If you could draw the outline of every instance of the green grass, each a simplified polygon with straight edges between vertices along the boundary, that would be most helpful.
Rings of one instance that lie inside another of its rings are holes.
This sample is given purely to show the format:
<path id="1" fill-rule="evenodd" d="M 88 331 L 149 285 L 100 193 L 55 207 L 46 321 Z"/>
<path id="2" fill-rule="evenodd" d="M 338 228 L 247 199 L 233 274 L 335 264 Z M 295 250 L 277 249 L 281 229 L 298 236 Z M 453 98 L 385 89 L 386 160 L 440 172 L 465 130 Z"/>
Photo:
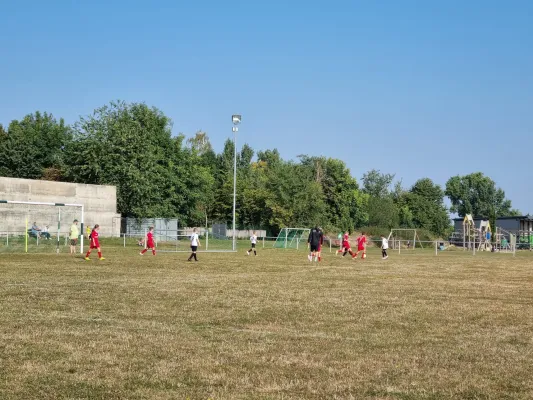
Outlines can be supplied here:
<path id="1" fill-rule="evenodd" d="M 105 260 L 88 262 L 62 254 L 0 254 L 0 399 L 418 399 L 533 399 L 533 257 L 527 251 L 514 258 L 506 254 L 479 254 L 473 257 L 462 252 L 444 252 L 435 257 L 431 251 L 403 252 L 383 262 L 375 249 L 365 261 L 344 259 L 326 253 L 322 264 L 310 264 L 302 251 L 259 249 L 259 257 L 246 257 L 244 253 L 199 254 L 199 263 L 186 263 L 187 254 L 162 253 L 155 257 L 138 255 L 138 249 L 106 248 L 103 242 Z"/>

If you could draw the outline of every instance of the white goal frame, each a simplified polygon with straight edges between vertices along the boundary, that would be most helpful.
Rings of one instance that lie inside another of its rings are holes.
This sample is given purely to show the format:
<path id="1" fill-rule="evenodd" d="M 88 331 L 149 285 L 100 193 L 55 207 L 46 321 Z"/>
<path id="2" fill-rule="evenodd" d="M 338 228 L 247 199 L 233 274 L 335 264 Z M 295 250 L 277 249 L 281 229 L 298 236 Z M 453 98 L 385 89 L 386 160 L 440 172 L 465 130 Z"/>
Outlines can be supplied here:
<path id="1" fill-rule="evenodd" d="M 396 250 L 395 246 L 396 240 L 394 237 L 394 233 L 397 232 L 404 232 L 411 233 L 412 235 L 412 239 L 399 239 L 398 242 L 398 251 L 401 251 L 401 242 L 412 242 L 412 250 L 415 250 L 417 242 L 419 243 L 421 248 L 423 248 L 419 237 L 417 231 L 417 229 L 411 228 L 412 229 L 406 228 L 393 228 L 390 232 L 388 238 L 389 242 L 393 237 L 393 248 L 391 249 Z"/>
<path id="2" fill-rule="evenodd" d="M 154 230 L 155 244 L 158 253 L 190 253 L 191 251 L 188 244 L 190 243 L 190 238 L 192 234 L 192 229 L 178 229 L 176 235 L 171 235 L 167 234 L 163 235 Z M 198 248 L 197 253 L 236 253 L 238 250 L 229 249 L 225 249 L 209 248 L 210 239 L 213 240 L 218 240 L 212 235 L 209 234 L 209 229 L 205 228 L 197 228 L 197 234 L 204 237 L 203 241 L 204 245 Z M 176 249 L 158 249 L 158 243 L 163 241 L 163 237 L 172 241 L 175 242 Z M 184 240 L 187 244 L 186 249 L 178 249 L 178 244 Z M 144 244 L 143 248 L 146 248 L 147 229 L 145 229 L 144 238 Z M 226 238 L 228 244 L 232 246 L 232 239 Z"/>
<path id="3" fill-rule="evenodd" d="M 37 205 L 57 207 L 77 207 L 81 208 L 80 227 L 80 254 L 84 254 L 83 245 L 84 247 L 84 204 L 64 203 L 38 202 L 23 201 L 9 200 L 0 200 L 0 204 L 11 204 L 26 205 L 30 206 L 33 205 Z M 58 208 L 58 232 L 56 252 L 59 253 L 60 243 L 61 216 L 61 208 Z M 28 225 L 28 221 L 26 217 L 26 230 L 25 234 L 26 238 L 26 251 L 27 253 Z"/>

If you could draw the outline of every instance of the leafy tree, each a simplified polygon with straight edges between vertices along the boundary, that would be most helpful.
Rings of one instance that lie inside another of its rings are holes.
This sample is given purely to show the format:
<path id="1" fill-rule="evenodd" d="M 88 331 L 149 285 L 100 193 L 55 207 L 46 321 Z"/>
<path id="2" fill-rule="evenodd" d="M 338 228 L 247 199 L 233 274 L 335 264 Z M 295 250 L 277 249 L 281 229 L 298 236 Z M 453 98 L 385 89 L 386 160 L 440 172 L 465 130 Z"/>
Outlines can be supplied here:
<path id="1" fill-rule="evenodd" d="M 480 172 L 462 176 L 454 176 L 447 181 L 445 193 L 449 198 L 452 204 L 451 211 L 458 213 L 461 217 L 471 213 L 474 217 L 494 219 L 501 216 L 515 215 L 519 212 L 512 209 L 511 201 L 505 198 L 505 193 L 501 188 L 497 188 L 494 181 Z"/>
<path id="2" fill-rule="evenodd" d="M 393 174 L 386 174 L 382 173 L 378 170 L 374 169 L 364 174 L 362 179 L 363 183 L 363 191 L 371 196 L 378 198 L 382 198 L 390 194 L 390 187 L 394 179 L 395 175 Z"/>
<path id="3" fill-rule="evenodd" d="M 321 188 L 319 184 L 312 179 L 312 175 L 310 169 L 303 165 L 290 162 L 284 162 L 275 167 L 269 177 L 267 188 L 270 194 L 266 202 L 269 215 L 269 224 L 272 230 L 277 231 L 284 227 L 304 227 L 318 224 L 323 225 L 325 221 L 324 214 L 326 206 L 323 200 Z"/>
<path id="4" fill-rule="evenodd" d="M 282 162 L 280 154 L 278 150 L 276 149 L 272 149 L 274 150 L 259 151 L 257 154 L 258 161 L 261 161 L 267 164 L 269 168 L 273 169 L 277 167 Z"/>
<path id="5" fill-rule="evenodd" d="M 217 157 L 214 151 L 207 133 L 202 131 L 198 131 L 195 135 L 187 140 L 187 144 L 191 150 L 192 153 L 196 155 L 198 164 L 202 166 L 208 168 L 212 176 L 214 176 L 216 172 L 217 164 Z"/>
<path id="6" fill-rule="evenodd" d="M 61 179 L 64 162 L 64 148 L 70 143 L 72 136 L 71 128 L 61 118 L 58 122 L 51 114 L 37 112 L 26 116 L 21 121 L 13 120 L 10 124 L 6 133 L 3 127 L 0 131 L 0 172 L 5 176 L 32 179 L 50 178 L 56 180 Z"/>
<path id="7" fill-rule="evenodd" d="M 358 202 L 358 185 L 356 180 L 351 175 L 349 170 L 343 161 L 337 159 L 321 157 L 311 157 L 304 155 L 300 156 L 301 163 L 311 169 L 315 181 L 320 184 L 322 191 L 325 204 L 325 219 L 327 222 L 327 228 L 346 230 L 352 231 L 357 224 L 361 223 L 359 214 L 363 213 L 363 209 Z"/>
<path id="8" fill-rule="evenodd" d="M 74 140 L 68 148 L 68 176 L 72 181 L 99 184 L 111 184 L 117 186 L 117 207 L 119 212 L 126 216 L 141 218 L 150 217 L 179 217 L 185 220 L 198 218 L 198 210 L 210 186 L 211 178 L 207 169 L 197 164 L 197 156 L 190 151 L 182 147 L 183 137 L 171 138 L 171 120 L 158 110 L 139 103 L 129 104 L 119 101 L 97 109 L 91 116 L 81 119 L 75 126 Z"/>
<path id="9" fill-rule="evenodd" d="M 433 183 L 431 179 L 427 178 L 422 178 L 415 183 L 406 197 L 406 203 L 412 214 L 412 218 L 414 226 L 425 229 L 438 235 L 444 235 L 450 226 L 450 221 L 447 209 L 444 204 L 444 192 L 439 185 Z"/>
<path id="10" fill-rule="evenodd" d="M 368 225 L 374 227 L 385 227 L 389 229 L 398 227 L 399 223 L 399 214 L 398 209 L 391 196 L 382 197 L 370 196 L 369 195 L 367 208 L 368 216 Z"/>

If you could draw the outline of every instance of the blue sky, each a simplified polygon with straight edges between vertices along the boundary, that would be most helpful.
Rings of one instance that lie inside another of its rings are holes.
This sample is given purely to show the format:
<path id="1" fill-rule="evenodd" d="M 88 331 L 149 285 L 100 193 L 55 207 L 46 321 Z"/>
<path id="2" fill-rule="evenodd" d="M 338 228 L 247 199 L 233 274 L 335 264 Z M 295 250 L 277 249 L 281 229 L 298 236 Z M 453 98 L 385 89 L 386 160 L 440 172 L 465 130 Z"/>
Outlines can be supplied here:
<path id="1" fill-rule="evenodd" d="M 158 107 L 174 121 L 174 131 L 190 135 L 200 129 L 207 131 L 217 151 L 231 134 L 231 113 L 243 114 L 238 141 L 248 143 L 255 149 L 278 148 L 285 159 L 302 154 L 323 155 L 343 159 L 357 178 L 371 168 L 394 173 L 408 186 L 426 175 L 442 185 L 452 175 L 481 171 L 493 178 L 520 211 L 533 213 L 533 174 L 530 161 L 533 142 L 533 1 L 353 1 L 130 1 L 27 1 L 1 2 L 0 67 L 0 123 L 6 124 L 36 110 L 48 111 L 71 122 L 114 99 L 145 103 Z"/>

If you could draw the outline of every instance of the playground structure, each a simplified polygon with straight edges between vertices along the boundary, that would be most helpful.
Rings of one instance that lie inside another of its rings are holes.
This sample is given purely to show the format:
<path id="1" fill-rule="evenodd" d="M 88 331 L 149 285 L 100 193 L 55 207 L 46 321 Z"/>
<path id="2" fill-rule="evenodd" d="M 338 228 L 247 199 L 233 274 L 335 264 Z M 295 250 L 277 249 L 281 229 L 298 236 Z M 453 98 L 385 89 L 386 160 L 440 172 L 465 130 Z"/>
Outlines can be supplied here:
<path id="1" fill-rule="evenodd" d="M 463 241 L 463 250 L 484 251 L 492 251 L 492 231 L 490 223 L 488 220 L 481 220 L 479 223 L 479 227 L 477 227 L 471 214 L 466 214 L 463 221 L 463 233 L 462 237 Z"/>
<path id="2" fill-rule="evenodd" d="M 497 227 L 496 230 L 495 241 L 493 245 L 493 251 L 498 252 L 515 253 L 517 248 L 517 236 L 514 234 L 499 227 Z"/>

